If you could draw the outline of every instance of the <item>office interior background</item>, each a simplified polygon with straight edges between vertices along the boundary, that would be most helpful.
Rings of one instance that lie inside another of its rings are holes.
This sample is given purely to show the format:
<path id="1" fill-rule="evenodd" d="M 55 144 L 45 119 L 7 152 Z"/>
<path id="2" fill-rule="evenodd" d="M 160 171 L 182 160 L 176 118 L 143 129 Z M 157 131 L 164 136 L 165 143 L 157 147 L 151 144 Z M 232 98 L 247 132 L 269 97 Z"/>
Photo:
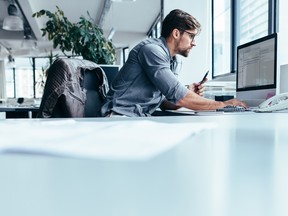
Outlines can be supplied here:
<path id="1" fill-rule="evenodd" d="M 0 26 L 0 97 L 2 101 L 8 98 L 41 98 L 43 89 L 39 84 L 43 79 L 43 70 L 47 68 L 48 60 L 47 56 L 51 53 L 62 55 L 59 51 L 52 48 L 52 43 L 42 36 L 41 30 L 46 20 L 33 18 L 32 14 L 42 9 L 55 11 L 57 5 L 64 11 L 65 15 L 73 22 L 78 22 L 80 15 L 87 16 L 87 10 L 96 23 L 102 27 L 107 38 L 110 37 L 116 49 L 116 64 L 122 66 L 131 48 L 146 37 L 159 37 L 162 19 L 173 9 L 177 8 L 182 9 L 196 17 L 202 25 L 202 31 L 196 38 L 196 45 L 187 58 L 180 57 L 181 64 L 180 81 L 184 84 L 199 81 L 207 70 L 213 71 L 209 75 L 209 80 L 219 82 L 224 81 L 235 82 L 236 58 L 236 47 L 242 44 L 272 33 L 278 32 L 278 77 L 280 65 L 287 64 L 288 60 L 286 39 L 288 34 L 285 21 L 286 16 L 287 0 L 241 0 L 237 1 L 229 0 L 206 0 L 202 1 L 190 0 L 138 0 L 134 1 L 104 0 L 99 1 L 87 0 L 80 1 L 54 0 L 48 1 L 26 0 L 0 0 Z M 3 21 L 8 14 L 7 10 L 9 3 L 17 3 L 19 12 L 30 31 L 29 41 L 30 45 L 26 46 L 27 38 L 26 31 L 8 31 L 2 29 Z M 36 68 L 33 73 L 33 64 Z"/>

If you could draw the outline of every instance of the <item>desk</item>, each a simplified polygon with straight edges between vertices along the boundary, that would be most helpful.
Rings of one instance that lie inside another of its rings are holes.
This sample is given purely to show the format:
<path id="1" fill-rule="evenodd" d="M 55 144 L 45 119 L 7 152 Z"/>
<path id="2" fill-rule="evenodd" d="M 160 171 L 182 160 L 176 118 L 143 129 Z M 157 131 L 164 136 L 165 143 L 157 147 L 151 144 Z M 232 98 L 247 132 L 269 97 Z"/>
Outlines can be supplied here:
<path id="1" fill-rule="evenodd" d="M 6 107 L 0 106 L 0 112 L 4 112 L 6 118 L 35 118 L 39 110 L 39 107 L 20 107 L 22 106 L 16 107 Z"/>
<path id="2" fill-rule="evenodd" d="M 91 159 L 81 159 L 19 154 L 0 154 L 0 215 L 15 216 L 23 215 L 36 216 L 61 216 L 65 215 L 74 216 L 84 215 L 119 216 L 226 216 L 288 216 L 287 202 L 288 198 L 288 113 L 258 113 L 256 114 L 196 116 L 158 117 L 145 118 L 153 121 L 173 124 L 174 123 L 196 122 L 216 123 L 217 127 L 206 130 L 185 140 L 175 147 L 148 160 L 138 161 Z M 100 118 L 96 119 L 80 119 L 76 121 L 105 121 L 134 122 L 136 118 Z M 43 121 L 30 119 L 17 121 Z"/>

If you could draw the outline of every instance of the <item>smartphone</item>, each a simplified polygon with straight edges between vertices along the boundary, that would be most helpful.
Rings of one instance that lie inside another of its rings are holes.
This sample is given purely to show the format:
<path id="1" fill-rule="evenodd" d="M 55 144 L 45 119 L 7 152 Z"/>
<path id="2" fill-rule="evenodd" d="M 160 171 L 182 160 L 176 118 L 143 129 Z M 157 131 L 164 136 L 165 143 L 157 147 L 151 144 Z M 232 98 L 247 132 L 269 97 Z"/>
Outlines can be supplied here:
<path id="1" fill-rule="evenodd" d="M 201 81 L 199 82 L 200 84 L 201 85 L 205 80 L 209 73 L 209 69 L 205 74 Z"/>

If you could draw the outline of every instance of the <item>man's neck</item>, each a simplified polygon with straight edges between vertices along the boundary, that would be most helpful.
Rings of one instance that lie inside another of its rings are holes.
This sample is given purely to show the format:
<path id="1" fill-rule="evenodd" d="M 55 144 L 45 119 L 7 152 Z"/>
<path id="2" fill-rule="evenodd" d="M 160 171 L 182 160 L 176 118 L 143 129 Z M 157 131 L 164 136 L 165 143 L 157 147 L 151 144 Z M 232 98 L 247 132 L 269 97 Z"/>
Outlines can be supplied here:
<path id="1" fill-rule="evenodd" d="M 177 53 L 175 51 L 175 47 L 174 40 L 172 38 L 168 37 L 169 38 L 165 38 L 167 45 L 168 46 L 171 57 L 177 56 L 176 55 Z"/>

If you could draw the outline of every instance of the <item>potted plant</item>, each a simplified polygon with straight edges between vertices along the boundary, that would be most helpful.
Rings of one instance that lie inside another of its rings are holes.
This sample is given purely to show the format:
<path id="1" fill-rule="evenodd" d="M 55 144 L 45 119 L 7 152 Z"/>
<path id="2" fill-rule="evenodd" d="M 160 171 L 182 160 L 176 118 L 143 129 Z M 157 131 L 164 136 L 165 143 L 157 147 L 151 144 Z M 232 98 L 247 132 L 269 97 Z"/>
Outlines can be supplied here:
<path id="1" fill-rule="evenodd" d="M 80 21 L 73 23 L 69 21 L 67 17 L 65 17 L 64 12 L 56 5 L 57 10 L 53 13 L 47 10 L 41 10 L 33 14 L 33 16 L 38 18 L 42 16 L 48 17 L 45 28 L 41 28 L 42 36 L 47 35 L 49 40 L 53 40 L 53 47 L 55 48 L 59 47 L 63 54 L 67 56 L 67 52 L 72 52 L 72 55 L 79 55 L 83 57 L 83 59 L 90 60 L 98 64 L 113 64 L 115 61 L 115 50 L 111 40 L 106 40 L 103 33 L 103 30 L 98 26 L 93 23 L 93 20 L 90 16 L 89 12 L 87 12 L 89 19 L 87 19 L 83 16 L 80 17 Z"/>

